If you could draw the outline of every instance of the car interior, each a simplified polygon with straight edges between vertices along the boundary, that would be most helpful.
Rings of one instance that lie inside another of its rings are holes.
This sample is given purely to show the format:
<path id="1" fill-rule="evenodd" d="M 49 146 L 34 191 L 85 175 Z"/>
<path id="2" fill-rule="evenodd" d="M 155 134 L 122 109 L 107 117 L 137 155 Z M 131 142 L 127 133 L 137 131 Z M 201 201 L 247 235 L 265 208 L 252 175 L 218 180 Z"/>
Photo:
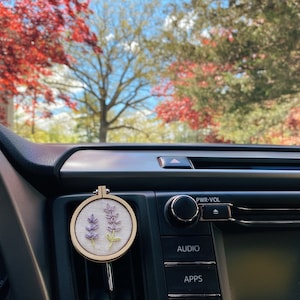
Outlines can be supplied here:
<path id="1" fill-rule="evenodd" d="M 2 125 L 0 131 L 0 193 L 1 197 L 0 222 L 0 299 L 34 299 L 77 300 L 81 299 L 180 300 L 295 300 L 300 298 L 300 148 L 289 146 L 238 145 L 126 144 L 35 144 L 20 137 Z"/>

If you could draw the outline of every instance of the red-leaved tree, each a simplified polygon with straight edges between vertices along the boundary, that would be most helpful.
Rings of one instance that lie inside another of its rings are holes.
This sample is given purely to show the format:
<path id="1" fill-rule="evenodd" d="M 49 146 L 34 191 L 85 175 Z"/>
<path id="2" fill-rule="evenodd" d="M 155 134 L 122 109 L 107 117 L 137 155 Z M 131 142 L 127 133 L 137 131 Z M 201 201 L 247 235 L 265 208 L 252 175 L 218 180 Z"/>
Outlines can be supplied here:
<path id="1" fill-rule="evenodd" d="M 266 143 L 299 144 L 300 140 L 299 96 L 300 92 L 300 53 L 299 32 L 300 8 L 297 1 L 248 1 L 246 6 L 243 1 L 229 1 L 225 4 L 221 1 L 206 0 L 186 1 L 184 6 L 172 10 L 172 21 L 165 33 L 165 57 L 169 57 L 176 62 L 175 73 L 172 68 L 166 77 L 170 79 L 166 86 L 172 87 L 169 100 L 168 94 L 162 95 L 165 99 L 156 109 L 158 116 L 166 122 L 176 121 L 184 121 L 199 132 L 207 134 L 203 141 L 212 135 L 237 143 Z M 191 16 L 190 24 L 186 22 L 187 16 Z M 208 110 L 209 124 L 205 124 Z"/>
<path id="2" fill-rule="evenodd" d="M 51 102 L 55 101 L 53 93 L 49 87 L 42 83 L 41 77 L 51 75 L 51 67 L 55 64 L 59 64 L 68 65 L 72 58 L 66 53 L 64 45 L 71 40 L 80 43 L 84 43 L 92 47 L 95 52 L 100 52 L 101 50 L 97 45 L 97 39 L 94 33 L 91 32 L 85 21 L 85 19 L 91 12 L 88 6 L 90 1 L 68 0 L 17 0 L 13 1 L 0 1 L 0 59 L 0 123 L 7 125 L 7 112 L 6 108 L 15 96 L 31 97 L 34 101 L 39 96 L 43 96 L 46 101 Z M 64 95 L 59 95 L 68 105 L 72 105 L 70 99 Z"/>
<path id="3" fill-rule="evenodd" d="M 185 62 L 183 63 L 175 63 L 170 66 L 169 71 L 173 75 L 172 79 L 164 81 L 158 86 L 154 88 L 153 92 L 155 95 L 164 99 L 156 108 L 157 116 L 166 123 L 177 121 L 187 123 L 191 129 L 201 131 L 202 141 L 211 143 L 216 142 L 224 142 L 226 141 L 218 136 L 218 118 L 222 110 L 218 108 L 211 107 L 209 102 L 200 109 L 196 106 L 197 100 L 190 95 L 185 95 L 185 90 L 189 87 L 194 88 L 205 89 L 209 88 L 209 81 L 214 80 L 214 85 L 223 86 L 223 80 L 220 74 L 231 69 L 231 65 L 225 65 L 219 66 L 212 63 L 208 63 L 199 65 L 191 62 Z"/>

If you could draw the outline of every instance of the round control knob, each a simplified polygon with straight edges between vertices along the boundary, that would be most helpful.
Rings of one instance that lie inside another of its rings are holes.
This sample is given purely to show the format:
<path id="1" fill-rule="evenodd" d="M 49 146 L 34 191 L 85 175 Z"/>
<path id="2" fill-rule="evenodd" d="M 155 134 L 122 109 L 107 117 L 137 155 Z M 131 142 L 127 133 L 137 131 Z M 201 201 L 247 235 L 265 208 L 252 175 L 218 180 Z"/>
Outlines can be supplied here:
<path id="1" fill-rule="evenodd" d="M 166 204 L 168 213 L 168 214 L 172 221 L 174 221 L 183 225 L 184 224 L 189 225 L 197 221 L 199 217 L 199 208 L 197 203 L 195 199 L 190 196 L 186 195 L 180 195 L 172 197 Z"/>

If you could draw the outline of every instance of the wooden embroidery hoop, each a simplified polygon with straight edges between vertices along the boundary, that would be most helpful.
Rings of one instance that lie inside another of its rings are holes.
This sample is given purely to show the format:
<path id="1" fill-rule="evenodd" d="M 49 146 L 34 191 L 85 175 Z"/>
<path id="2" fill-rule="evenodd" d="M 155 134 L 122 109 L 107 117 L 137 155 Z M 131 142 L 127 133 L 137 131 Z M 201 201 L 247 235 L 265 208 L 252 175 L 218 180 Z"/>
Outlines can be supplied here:
<path id="1" fill-rule="evenodd" d="M 88 259 L 95 262 L 102 263 L 106 263 L 111 262 L 119 258 L 125 254 L 129 249 L 133 243 L 137 232 L 137 221 L 134 212 L 131 207 L 126 201 L 119 197 L 108 193 L 107 192 L 106 186 L 99 186 L 97 190 L 98 194 L 90 197 L 85 200 L 77 207 L 72 216 L 70 224 L 70 230 L 71 240 L 75 249 L 83 256 Z M 112 202 L 116 201 L 123 206 L 129 215 L 132 225 L 131 232 L 125 245 L 119 250 L 108 255 L 97 255 L 87 250 L 79 241 L 78 236 L 78 232 L 76 232 L 76 224 L 77 220 L 80 215 L 89 204 L 95 201 L 102 201 L 105 200 L 112 200 Z"/>

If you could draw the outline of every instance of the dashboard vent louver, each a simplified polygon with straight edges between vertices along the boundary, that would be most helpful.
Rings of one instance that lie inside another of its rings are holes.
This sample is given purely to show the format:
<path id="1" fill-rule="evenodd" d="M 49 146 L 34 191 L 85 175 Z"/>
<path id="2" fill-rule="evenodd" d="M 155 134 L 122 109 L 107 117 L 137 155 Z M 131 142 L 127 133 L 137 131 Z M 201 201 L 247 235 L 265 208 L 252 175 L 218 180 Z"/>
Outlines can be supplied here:
<path id="1" fill-rule="evenodd" d="M 112 292 L 109 291 L 108 281 L 106 273 L 106 268 L 105 264 L 96 263 L 88 260 L 79 255 L 70 242 L 69 243 L 71 258 L 71 263 L 73 280 L 75 288 L 76 299 L 97 300 L 117 299 L 128 300 L 134 300 L 145 299 L 143 284 L 143 278 L 141 268 L 142 265 L 138 243 L 135 243 L 129 251 L 122 257 L 116 261 L 112 262 L 113 271 L 114 291 Z M 68 218 L 71 219 L 71 213 Z"/>
<path id="2" fill-rule="evenodd" d="M 300 160 L 296 159 L 267 158 L 250 158 L 244 157 L 240 158 L 220 157 L 189 157 L 190 161 L 195 169 L 227 169 L 264 170 L 300 170 Z"/>
<path id="3" fill-rule="evenodd" d="M 9 286 L 8 277 L 5 266 L 3 258 L 1 252 L 0 254 L 0 299 L 7 299 L 7 296 L 9 292 Z"/>

